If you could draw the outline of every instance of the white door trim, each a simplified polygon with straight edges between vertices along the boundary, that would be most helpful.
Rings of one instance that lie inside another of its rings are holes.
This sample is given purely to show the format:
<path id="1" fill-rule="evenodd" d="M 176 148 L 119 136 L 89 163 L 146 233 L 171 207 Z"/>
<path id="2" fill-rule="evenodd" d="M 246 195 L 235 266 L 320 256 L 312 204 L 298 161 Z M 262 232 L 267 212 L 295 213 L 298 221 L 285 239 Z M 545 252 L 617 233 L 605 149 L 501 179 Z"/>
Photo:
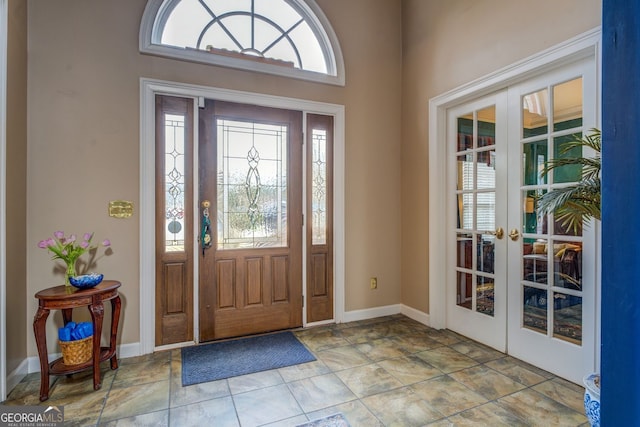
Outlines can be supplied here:
<path id="1" fill-rule="evenodd" d="M 6 344 L 6 89 L 7 67 L 7 45 L 8 9 L 7 0 L 0 0 L 0 41 L 0 350 L 0 401 L 6 400 L 7 389 Z"/>
<path id="2" fill-rule="evenodd" d="M 140 207 L 139 211 L 140 225 L 140 354 L 152 353 L 155 348 L 155 221 L 147 221 L 146 218 L 155 218 L 155 127 L 154 96 L 158 94 L 198 98 L 205 98 L 301 111 L 334 116 L 334 263 L 335 308 L 334 319 L 338 323 L 342 321 L 344 314 L 345 260 L 345 143 L 345 109 L 342 105 L 269 95 L 179 83 L 145 78 L 140 79 Z"/>
<path id="3" fill-rule="evenodd" d="M 544 51 L 429 100 L 429 266 L 439 266 L 446 265 L 446 252 L 441 250 L 441 242 L 447 241 L 446 227 L 442 227 L 442 222 L 446 215 L 447 180 L 446 169 L 446 149 L 447 109 L 465 102 L 502 89 L 553 68 L 586 57 L 595 56 L 597 65 L 597 70 L 601 69 L 600 47 L 601 29 L 598 27 Z M 429 268 L 429 313 L 431 326 L 438 329 L 446 327 L 446 291 L 445 287 L 447 271 L 440 268 Z M 600 112 L 598 108 L 598 122 Z M 601 99 L 598 93 L 597 100 Z"/>

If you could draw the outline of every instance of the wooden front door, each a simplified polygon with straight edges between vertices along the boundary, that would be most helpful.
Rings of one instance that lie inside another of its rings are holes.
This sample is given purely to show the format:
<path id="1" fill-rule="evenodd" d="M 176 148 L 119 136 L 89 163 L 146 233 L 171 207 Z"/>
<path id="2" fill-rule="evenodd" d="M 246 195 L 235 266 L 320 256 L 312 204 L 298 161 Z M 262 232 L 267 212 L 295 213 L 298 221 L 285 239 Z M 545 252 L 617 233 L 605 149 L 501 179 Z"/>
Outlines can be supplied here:
<path id="1" fill-rule="evenodd" d="M 302 112 L 206 100 L 204 109 L 200 110 L 199 121 L 200 245 L 199 252 L 199 319 L 200 341 L 252 334 L 302 326 Z"/>

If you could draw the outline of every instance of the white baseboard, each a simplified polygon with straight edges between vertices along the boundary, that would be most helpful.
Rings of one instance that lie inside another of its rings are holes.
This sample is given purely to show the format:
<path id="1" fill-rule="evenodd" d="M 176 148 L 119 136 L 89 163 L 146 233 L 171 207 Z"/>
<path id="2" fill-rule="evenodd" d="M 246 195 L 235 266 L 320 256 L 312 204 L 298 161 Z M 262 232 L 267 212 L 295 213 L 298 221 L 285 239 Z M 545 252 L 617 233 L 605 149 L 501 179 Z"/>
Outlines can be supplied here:
<path id="1" fill-rule="evenodd" d="M 401 313 L 401 304 L 396 304 L 394 305 L 384 306 L 358 310 L 349 311 L 344 313 L 343 320 L 345 322 L 349 322 L 363 320 L 380 317 L 392 315 Z"/>
<path id="2" fill-rule="evenodd" d="M 430 319 L 428 314 L 403 304 L 395 304 L 393 305 L 350 311 L 344 313 L 344 322 L 349 322 L 363 320 L 392 315 L 397 314 L 402 314 L 427 326 L 430 326 Z"/>
<path id="3" fill-rule="evenodd" d="M 401 313 L 406 316 L 423 324 L 427 326 L 431 327 L 429 314 L 423 312 L 403 304 L 401 308 Z"/>
<path id="4" fill-rule="evenodd" d="M 24 377 L 28 374 L 28 364 L 25 358 L 18 366 L 18 367 L 8 374 L 7 379 L 6 385 L 7 395 L 11 392 L 16 385 L 20 383 Z"/>

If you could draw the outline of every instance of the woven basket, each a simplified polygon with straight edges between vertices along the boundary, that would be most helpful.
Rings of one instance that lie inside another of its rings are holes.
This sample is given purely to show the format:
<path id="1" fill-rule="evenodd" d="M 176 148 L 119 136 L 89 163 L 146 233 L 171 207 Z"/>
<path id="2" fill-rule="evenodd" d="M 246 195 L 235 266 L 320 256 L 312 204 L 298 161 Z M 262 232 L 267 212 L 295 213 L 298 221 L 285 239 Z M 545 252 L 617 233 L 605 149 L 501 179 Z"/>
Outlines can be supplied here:
<path id="1" fill-rule="evenodd" d="M 59 341 L 62 351 L 63 361 L 65 365 L 74 365 L 83 363 L 87 361 L 92 357 L 93 343 L 93 337 L 91 336 L 83 339 L 72 341 Z"/>

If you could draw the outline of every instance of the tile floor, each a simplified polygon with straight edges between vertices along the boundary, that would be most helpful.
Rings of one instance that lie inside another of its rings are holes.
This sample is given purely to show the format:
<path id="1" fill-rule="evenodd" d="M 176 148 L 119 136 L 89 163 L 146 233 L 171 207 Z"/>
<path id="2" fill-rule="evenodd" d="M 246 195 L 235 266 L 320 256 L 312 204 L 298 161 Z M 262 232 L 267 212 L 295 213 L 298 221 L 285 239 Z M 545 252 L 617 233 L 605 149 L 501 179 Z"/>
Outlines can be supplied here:
<path id="1" fill-rule="evenodd" d="M 121 359 L 119 370 L 109 371 L 108 362 L 103 365 L 103 387 L 93 392 L 90 371 L 70 377 L 52 377 L 53 385 L 47 405 L 64 405 L 66 426 L 293 426 L 341 411 L 352 426 L 588 426 L 582 407 L 583 388 L 449 331 L 437 331 L 401 315 L 299 330 L 295 334 L 318 357 L 315 362 L 197 385 L 182 387 L 180 349 L 135 358 Z M 39 405 L 39 374 L 29 374 L 9 395 L 6 405 Z"/>

